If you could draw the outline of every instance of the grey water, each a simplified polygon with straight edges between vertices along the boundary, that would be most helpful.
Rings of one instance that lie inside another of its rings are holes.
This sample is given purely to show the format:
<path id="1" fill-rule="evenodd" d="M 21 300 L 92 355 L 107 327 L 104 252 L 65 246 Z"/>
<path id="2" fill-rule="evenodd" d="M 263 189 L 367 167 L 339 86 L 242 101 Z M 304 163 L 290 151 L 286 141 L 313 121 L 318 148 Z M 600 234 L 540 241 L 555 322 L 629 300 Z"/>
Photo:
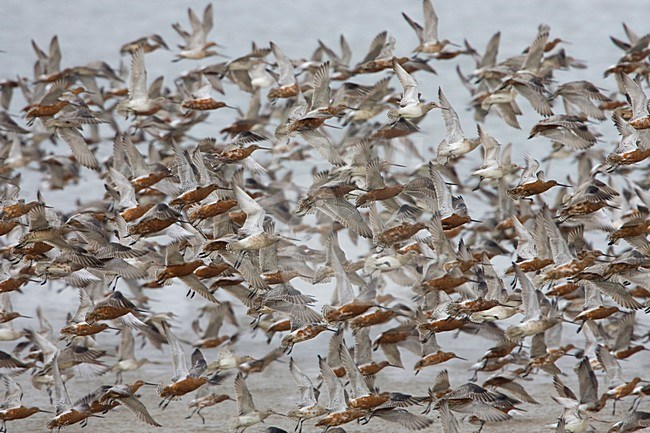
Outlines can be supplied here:
<path id="1" fill-rule="evenodd" d="M 45 48 L 53 35 L 58 35 L 63 55 L 62 68 L 103 60 L 115 67 L 129 59 L 120 56 L 119 47 L 126 42 L 154 33 L 161 34 L 173 50 L 161 50 L 146 56 L 149 81 L 160 75 L 174 77 L 186 70 L 228 59 L 212 58 L 196 61 L 171 62 L 178 38 L 170 25 L 178 21 L 187 27 L 187 6 L 201 12 L 207 2 L 157 1 L 34 1 L 2 0 L 0 12 L 0 78 L 31 77 L 35 55 L 30 44 L 32 39 Z M 568 54 L 587 63 L 587 70 L 558 71 L 556 78 L 560 82 L 584 78 L 609 91 L 616 90 L 613 77 L 603 78 L 603 70 L 616 62 L 621 53 L 609 40 L 610 34 L 623 39 L 622 22 L 644 35 L 650 15 L 647 1 L 576 0 L 510 1 L 436 1 L 440 36 L 460 44 L 466 39 L 481 53 L 492 34 L 501 30 L 499 60 L 516 54 L 531 43 L 541 22 L 551 26 L 551 37 L 560 37 Z M 260 46 L 274 40 L 291 58 L 309 58 L 319 39 L 336 48 L 340 33 L 345 35 L 353 49 L 353 63 L 361 60 L 376 33 L 386 30 L 397 39 L 397 55 L 408 55 L 418 43 L 414 33 L 401 16 L 401 11 L 421 22 L 421 2 L 365 0 L 291 1 L 242 0 L 214 2 L 215 26 L 209 38 L 219 43 L 224 56 L 235 57 L 248 51 L 253 40 Z M 457 64 L 468 74 L 475 67 L 472 59 L 462 56 L 452 60 L 431 62 L 438 75 L 418 74 L 424 99 L 435 100 L 439 85 L 458 112 L 465 132 L 474 131 L 475 123 L 468 109 L 470 97 L 453 70 Z M 12 297 L 15 309 L 31 316 L 40 304 L 55 327 L 63 325 L 66 314 L 77 309 L 77 292 L 69 288 L 57 293 L 61 285 L 28 284 L 23 293 Z M 156 419 L 166 426 L 160 431 L 225 431 L 225 421 L 236 411 L 232 402 L 203 411 L 208 423 L 203 427 L 198 419 L 185 421 L 187 399 L 172 404 L 163 415 L 156 407 L 157 399 L 149 390 L 142 397 Z M 292 409 L 297 393 L 287 376 L 287 363 L 272 364 L 269 374 L 251 376 L 248 384 L 259 408 L 272 406 L 281 411 Z M 551 144 L 545 139 L 526 140 L 527 132 L 538 117 L 523 103 L 525 114 L 521 119 L 522 131 L 511 129 L 495 116 L 489 116 L 484 128 L 502 143 L 513 142 L 513 160 L 521 162 L 527 153 L 537 157 L 548 153 Z M 526 387 L 542 404 L 510 423 L 489 427 L 485 431 L 540 431 L 540 424 L 554 420 L 561 411 L 550 399 L 550 375 L 537 375 Z M 151 293 L 153 310 L 177 313 L 180 336 L 190 337 L 189 322 L 196 313 L 197 300 L 185 300 L 185 289 L 176 285 Z M 56 204 L 57 209 L 74 209 L 76 198 L 101 199 L 104 191 L 100 179 L 84 168 L 82 182 L 63 192 L 42 191 L 47 199 Z M 438 369 L 425 370 L 414 381 L 412 369 L 389 369 L 379 383 L 387 389 L 424 393 Z M 103 420 L 93 419 L 84 431 L 153 431 L 123 409 Z M 462 334 L 456 338 L 444 334 L 439 341 L 443 347 L 471 360 L 479 357 L 490 342 Z M 146 347 L 135 354 L 166 363 L 149 366 L 137 373 L 149 381 L 167 382 L 172 375 L 168 353 Z M 293 356 L 313 379 L 317 373 L 314 352 L 324 353 L 328 339 L 324 335 L 313 341 L 296 347 Z M 426 155 L 429 148 L 435 148 L 445 132 L 440 114 L 434 111 L 421 123 L 420 148 Z M 68 387 L 72 400 L 102 383 L 111 383 L 113 376 L 74 379 Z M 41 187 L 39 174 L 28 169 L 23 174 L 22 196 L 30 201 Z M 236 350 L 258 356 L 269 350 L 261 337 L 242 338 Z M 234 119 L 233 113 L 218 112 L 198 132 L 215 136 L 224 124 Z M 25 401 L 51 409 L 44 393 L 32 391 L 27 375 L 19 379 L 25 390 Z M 44 431 L 44 417 L 36 416 L 10 425 L 16 431 Z M 609 121 L 597 127 L 603 136 L 598 148 L 613 148 L 617 133 Z M 453 385 L 467 379 L 470 362 L 448 363 Z M 626 375 L 648 370 L 650 359 L 641 355 L 625 365 Z M 564 178 L 573 170 L 572 160 L 562 160 L 549 167 L 550 175 Z M 246 96 L 229 84 L 224 99 L 245 109 Z M 460 164 L 466 174 L 481 155 L 476 154 Z M 330 287 L 309 289 L 321 299 L 329 297 Z M 111 153 L 111 137 L 105 139 L 99 153 L 105 156 Z M 570 375 L 573 360 L 562 359 L 559 366 Z M 293 428 L 288 420 L 271 418 L 268 423 Z M 372 426 L 360 427 L 350 423 L 348 431 L 372 431 Z M 564 333 L 568 342 L 576 340 L 572 327 Z M 412 365 L 417 356 L 405 353 L 405 365 Z M 0 350 L 11 351 L 13 343 L 0 342 Z M 209 362 L 217 356 L 217 350 L 205 351 Z M 12 114 L 19 115 L 20 104 L 12 103 Z M 33 322 L 17 319 L 16 328 Z M 111 335 L 104 340 L 116 345 L 118 339 Z M 251 428 L 252 433 L 264 430 L 260 425 Z M 229 381 L 223 392 L 233 393 Z M 67 431 L 81 431 L 77 425 Z M 599 432 L 607 425 L 598 423 Z M 615 419 L 603 413 L 604 420 Z M 575 389 L 574 377 L 568 380 Z M 67 152 L 62 145 L 57 152 Z M 135 380 L 136 373 L 125 380 Z"/>

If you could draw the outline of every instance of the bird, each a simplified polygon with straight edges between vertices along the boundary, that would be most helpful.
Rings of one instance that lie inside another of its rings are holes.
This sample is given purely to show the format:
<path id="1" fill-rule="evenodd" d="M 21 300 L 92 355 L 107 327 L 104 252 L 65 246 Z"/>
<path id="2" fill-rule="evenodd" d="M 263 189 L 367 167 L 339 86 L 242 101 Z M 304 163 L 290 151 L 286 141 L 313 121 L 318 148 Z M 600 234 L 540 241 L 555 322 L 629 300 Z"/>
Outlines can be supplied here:
<path id="1" fill-rule="evenodd" d="M 289 418 L 294 418 L 298 420 L 297 429 L 301 433 L 302 429 L 302 425 L 306 420 L 327 414 L 328 412 L 326 408 L 318 404 L 316 390 L 311 381 L 297 366 L 293 358 L 290 358 L 290 362 L 289 367 L 291 375 L 301 395 L 298 405 L 298 409 L 290 411 L 285 415 Z"/>
<path id="2" fill-rule="evenodd" d="M 116 364 L 114 364 L 110 371 L 116 373 L 116 383 L 121 385 L 124 372 L 138 370 L 144 365 L 149 363 L 153 364 L 157 363 L 146 358 L 137 359 L 134 352 L 135 344 L 133 334 L 130 328 L 125 327 L 120 330 L 120 342 L 118 350 L 118 359 Z"/>
<path id="3" fill-rule="evenodd" d="M 213 406 L 227 400 L 233 400 L 228 394 L 218 394 L 211 390 L 214 385 L 214 380 L 213 383 L 208 382 L 200 387 L 196 394 L 196 397 L 188 403 L 188 408 L 194 408 L 192 412 L 185 419 L 190 419 L 195 414 L 201 418 L 204 425 L 206 420 L 200 412 L 207 407 Z"/>
<path id="4" fill-rule="evenodd" d="M 149 425 L 156 427 L 163 427 L 158 422 L 154 420 L 142 402 L 136 397 L 132 391 L 132 386 L 128 385 L 114 385 L 106 390 L 102 396 L 98 398 L 99 404 L 116 400 L 126 407 L 140 420 Z"/>
<path id="5" fill-rule="evenodd" d="M 440 87 L 438 93 L 446 130 L 445 139 L 438 145 L 437 154 L 437 160 L 439 164 L 447 165 L 451 159 L 456 159 L 474 150 L 480 143 L 480 139 L 470 139 L 465 137 L 462 129 L 458 115 L 452 107 Z"/>
<path id="6" fill-rule="evenodd" d="M 470 32 L 458 8 L 435 9 L 433 0 L 421 0 L 422 16 L 414 20 L 392 3 L 382 3 L 382 16 L 398 20 L 398 28 L 379 28 L 371 35 L 362 19 L 345 35 L 321 32 L 329 11 L 321 7 L 310 20 L 278 3 L 253 15 L 275 26 L 279 15 L 293 25 L 291 42 L 278 33 L 270 41 L 240 9 L 209 4 L 169 20 L 179 37 L 177 47 L 147 18 L 140 34 L 117 41 L 112 34 L 85 61 L 75 54 L 90 35 L 68 32 L 3 53 L 7 78 L 0 80 L 0 357 L 5 397 L 0 406 L 1 430 L 93 424 L 94 429 L 127 430 L 132 414 L 152 428 L 162 424 L 170 430 L 222 423 L 216 429 L 282 431 L 315 428 L 358 431 L 479 430 L 494 421 L 502 431 L 551 428 L 578 433 L 603 420 L 613 432 L 645 428 L 644 397 L 650 393 L 643 365 L 650 298 L 646 272 L 650 268 L 647 92 L 650 36 L 626 23 L 606 41 L 605 26 L 585 32 L 595 12 L 613 19 L 628 8 L 592 8 L 581 15 L 583 26 L 552 29 L 548 24 L 529 26 L 532 8 L 519 9 L 522 20 L 490 33 Z M 633 407 L 623 416 L 604 414 L 608 403 L 617 408 L 627 398 Z M 11 29 L 15 40 L 24 38 L 36 18 Z M 453 23 L 458 45 L 442 38 L 446 23 Z M 186 395 L 183 415 L 165 408 Z M 357 13 L 336 16 L 341 29 Z M 362 38 L 369 42 L 367 52 L 352 50 Z M 412 47 L 403 34 L 410 26 L 416 32 Z M 43 403 L 48 396 L 56 412 L 47 415 Z M 161 411 L 146 408 L 157 394 Z M 458 66 L 443 60 L 472 57 Z M 166 378 L 164 355 L 174 371 Z M 591 37 L 575 38 L 576 28 Z M 74 12 L 85 23 L 82 8 Z"/>
<path id="7" fill-rule="evenodd" d="M 7 375 L 3 375 L 3 382 L 7 390 L 0 411 L 0 419 L 2 422 L 2 426 L 1 430 L 5 432 L 7 431 L 6 422 L 10 421 L 27 418 L 39 412 L 46 413 L 52 413 L 34 406 L 32 407 L 24 406 L 22 402 L 23 394 L 23 388 L 13 379 Z"/>
<path id="8" fill-rule="evenodd" d="M 157 390 L 158 395 L 162 398 L 159 406 L 165 409 L 174 399 L 193 391 L 208 382 L 208 378 L 201 375 L 207 370 L 207 364 L 203 355 L 199 348 L 194 350 L 191 357 L 191 368 L 188 368 L 184 353 L 180 344 L 177 338 L 171 331 L 167 325 L 162 325 L 169 345 L 174 369 L 174 375 L 170 384 L 166 385 L 159 384 Z"/>
<path id="9" fill-rule="evenodd" d="M 264 411 L 260 411 L 255 408 L 253 399 L 247 387 L 242 373 L 240 372 L 235 376 L 234 386 L 237 404 L 237 415 L 230 420 L 230 428 L 237 433 L 241 433 L 247 428 L 262 422 L 271 415 L 286 416 L 272 409 L 268 409 Z"/>
<path id="10" fill-rule="evenodd" d="M 85 421 L 90 417 L 96 417 L 90 411 L 89 405 L 83 402 L 73 406 L 66 390 L 59 371 L 58 360 L 58 351 L 54 356 L 52 364 L 52 372 L 54 384 L 54 391 L 56 403 L 56 416 L 52 418 L 47 422 L 46 427 L 51 430 L 55 428 L 59 429 L 65 426 L 71 425 Z"/>
<path id="11" fill-rule="evenodd" d="M 188 16 L 191 27 L 191 34 L 186 31 L 177 23 L 172 25 L 173 29 L 182 37 L 185 43 L 184 45 L 179 45 L 180 51 L 174 61 L 178 61 L 182 59 L 200 59 L 219 54 L 209 48 L 219 45 L 217 43 L 207 41 L 207 37 L 213 26 L 213 11 L 212 4 L 208 4 L 204 10 L 203 17 L 203 21 L 198 18 L 191 8 L 188 8 Z"/>
<path id="12" fill-rule="evenodd" d="M 632 117 L 628 120 L 628 124 L 637 130 L 642 130 L 650 128 L 650 115 L 648 111 L 648 99 L 640 85 L 629 77 L 630 76 L 622 72 L 619 77 L 623 84 L 626 93 L 626 97 L 629 99 L 632 110 Z M 644 134 L 646 141 L 648 136 Z"/>
<path id="13" fill-rule="evenodd" d="M 142 47 L 138 47 L 135 51 L 131 53 L 131 69 L 128 92 L 128 98 L 121 100 L 117 107 L 117 112 L 128 118 L 129 114 L 138 115 L 149 115 L 158 112 L 162 107 L 166 100 L 165 98 L 161 96 L 154 98 L 150 98 L 147 88 L 147 74 L 144 57 L 144 51 Z"/>
<path id="14" fill-rule="evenodd" d="M 421 117 L 431 110 L 437 108 L 443 108 L 443 106 L 433 102 L 426 103 L 420 102 L 420 94 L 418 90 L 418 83 L 402 66 L 394 57 L 392 62 L 395 75 L 397 76 L 403 89 L 403 95 L 400 104 L 400 108 L 389 110 L 387 115 L 391 121 L 396 121 L 399 119 L 416 119 Z"/>
<path id="15" fill-rule="evenodd" d="M 448 39 L 438 40 L 438 17 L 430 0 L 423 0 L 424 27 L 417 23 L 404 13 L 401 14 L 417 34 L 420 44 L 414 50 L 414 52 L 432 55 L 439 58 L 449 58 L 443 50 L 448 45 L 458 45 L 451 43 Z"/>
<path id="16" fill-rule="evenodd" d="M 498 180 L 514 171 L 520 169 L 519 165 L 512 163 L 503 163 L 501 159 L 501 145 L 490 135 L 483 130 L 480 126 L 477 126 L 479 140 L 484 150 L 484 163 L 476 170 L 471 174 L 479 176 L 479 183 L 476 188 L 480 188 L 480 185 L 484 179 Z"/>

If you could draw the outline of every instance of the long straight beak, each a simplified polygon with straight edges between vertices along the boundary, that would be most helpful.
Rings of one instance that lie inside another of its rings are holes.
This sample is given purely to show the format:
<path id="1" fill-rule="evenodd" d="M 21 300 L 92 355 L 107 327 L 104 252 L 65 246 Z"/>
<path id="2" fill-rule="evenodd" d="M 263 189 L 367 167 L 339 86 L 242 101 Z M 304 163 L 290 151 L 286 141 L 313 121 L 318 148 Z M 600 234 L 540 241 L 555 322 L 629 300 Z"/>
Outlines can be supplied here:
<path id="1" fill-rule="evenodd" d="M 158 384 L 149 382 L 145 382 L 142 384 L 152 386 L 156 386 L 157 388 Z"/>

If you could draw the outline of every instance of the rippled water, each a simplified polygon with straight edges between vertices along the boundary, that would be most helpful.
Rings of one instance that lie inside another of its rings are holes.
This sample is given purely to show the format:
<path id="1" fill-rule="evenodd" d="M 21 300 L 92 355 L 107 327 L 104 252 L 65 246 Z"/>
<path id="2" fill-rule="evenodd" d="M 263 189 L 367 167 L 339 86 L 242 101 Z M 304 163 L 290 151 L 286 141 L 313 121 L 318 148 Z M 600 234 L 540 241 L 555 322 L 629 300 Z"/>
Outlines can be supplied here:
<path id="1" fill-rule="evenodd" d="M 466 39 L 481 52 L 493 32 L 502 31 L 499 59 L 516 54 L 535 37 L 538 23 L 551 25 L 551 35 L 570 42 L 565 47 L 569 54 L 587 62 L 589 69 L 556 73 L 557 80 L 587 79 L 606 89 L 615 89 L 613 78 L 603 79 L 602 71 L 617 60 L 620 52 L 609 40 L 609 35 L 623 36 L 621 25 L 623 20 L 640 33 L 645 32 L 650 14 L 646 1 L 530 1 L 526 2 L 457 0 L 435 2 L 440 20 L 440 35 L 458 43 Z M 52 36 L 58 34 L 63 54 L 62 67 L 79 65 L 102 59 L 115 66 L 120 62 L 119 45 L 150 33 L 159 33 L 173 47 L 179 40 L 169 24 L 178 21 L 187 27 L 186 8 L 203 9 L 204 2 L 154 1 L 129 1 L 91 2 L 78 0 L 61 2 L 3 0 L 0 22 L 0 79 L 30 75 L 35 57 L 30 45 L 32 39 L 45 48 Z M 353 50 L 353 63 L 362 59 L 373 36 L 386 29 L 398 39 L 396 54 L 407 54 L 417 43 L 415 35 L 399 14 L 403 11 L 421 22 L 421 1 L 334 0 L 322 1 L 256 1 L 227 1 L 215 3 L 215 28 L 210 37 L 225 46 L 223 53 L 234 57 L 247 51 L 252 40 L 262 45 L 274 40 L 291 58 L 310 56 L 319 38 L 331 46 L 337 46 L 339 34 L 345 34 Z M 466 132 L 474 129 L 471 113 L 465 112 L 470 97 L 456 77 L 454 68 L 457 63 L 467 72 L 475 66 L 470 58 L 432 63 L 439 75 L 417 75 L 426 99 L 435 99 L 437 87 L 442 86 L 449 100 L 459 113 Z M 164 431 L 225 431 L 224 422 L 236 409 L 229 401 L 204 413 L 208 422 L 203 429 L 198 418 L 188 422 L 183 420 L 188 399 L 174 403 L 163 415 L 156 407 L 157 399 L 151 390 L 145 390 L 143 399 L 153 414 L 165 427 Z M 56 295 L 55 288 L 30 283 L 21 295 L 13 296 L 15 309 L 31 315 L 37 305 L 43 306 L 55 327 L 63 324 L 66 314 L 77 308 L 76 292 L 68 289 Z M 269 373 L 250 377 L 249 384 L 258 406 L 284 411 L 292 408 L 297 392 L 288 380 L 287 363 L 271 365 Z M 550 375 L 539 374 L 525 387 L 544 404 L 540 407 L 525 407 L 529 411 L 514 422 L 497 426 L 486 427 L 486 431 L 540 431 L 540 424 L 551 422 L 561 411 L 550 399 Z M 514 131 L 494 117 L 489 117 L 484 128 L 503 143 L 514 142 L 513 157 L 519 161 L 524 153 L 545 154 L 550 146 L 546 139 L 525 140 L 526 132 L 539 116 L 533 115 L 522 118 L 522 132 Z M 185 290 L 177 285 L 151 294 L 153 310 L 172 311 L 179 315 L 180 335 L 191 339 L 188 323 L 201 301 L 184 299 Z M 377 381 L 385 389 L 424 393 L 438 369 L 425 370 L 414 382 L 412 371 L 391 369 Z M 77 186 L 58 193 L 44 191 L 46 198 L 60 209 L 72 209 L 76 198 L 83 193 L 86 200 L 103 196 L 102 184 L 84 169 L 84 180 Z M 174 53 L 159 51 L 146 57 L 150 81 L 157 76 L 173 77 L 184 70 L 218 60 L 170 62 Z M 122 409 L 103 420 L 92 420 L 86 431 L 151 431 Z M 456 340 L 447 335 L 440 337 L 440 345 L 466 358 L 477 359 L 490 342 L 462 334 Z M 296 347 L 294 355 L 304 370 L 314 378 L 317 374 L 314 352 L 324 352 L 328 337 L 322 336 L 315 340 Z M 421 124 L 424 134 L 420 137 L 422 149 L 437 146 L 444 128 L 439 113 L 434 112 Z M 96 379 L 76 379 L 67 386 L 73 400 L 100 384 L 112 381 L 112 376 Z M 167 382 L 171 375 L 170 365 L 153 366 L 143 369 L 141 373 L 146 380 Z M 268 350 L 262 339 L 245 337 L 237 347 L 240 352 L 261 355 Z M 38 431 L 44 429 L 44 416 L 37 416 L 10 425 L 11 431 Z M 40 185 L 36 175 L 27 169 L 24 174 L 23 195 L 31 200 Z M 466 379 L 469 362 L 452 362 L 447 366 L 452 374 L 452 386 Z M 232 113 L 213 115 L 201 132 L 213 136 Z M 25 401 L 47 406 L 47 397 L 27 386 L 28 376 L 19 379 L 25 386 Z M 626 374 L 648 370 L 650 360 L 647 356 L 638 355 L 634 361 L 625 364 Z M 570 162 L 560 161 L 551 168 L 551 174 L 562 177 L 571 171 Z M 136 353 L 167 363 L 168 354 L 146 348 Z M 227 86 L 225 99 L 232 104 L 246 101 L 233 86 Z M 606 135 L 599 145 L 605 149 L 616 136 L 612 126 L 600 130 Z M 364 428 L 349 424 L 347 431 L 376 431 L 380 424 L 376 420 Z M 318 286 L 307 290 L 323 299 L 329 297 L 329 290 Z M 571 376 L 572 359 L 563 359 L 559 366 Z M 110 152 L 111 140 L 106 140 L 99 152 L 105 155 Z M 99 341 L 117 343 L 115 336 L 102 335 Z M 405 353 L 405 365 L 413 365 L 416 357 Z M 271 423 L 290 427 L 289 421 L 271 419 Z M 18 319 L 15 326 L 31 326 L 31 321 Z M 0 343 L 0 349 L 10 352 L 13 343 Z M 205 351 L 209 361 L 216 357 L 217 351 Z M 575 339 L 572 328 L 565 333 L 568 340 Z M 470 160 L 461 162 L 466 171 L 473 164 Z M 600 432 L 606 424 L 594 423 Z M 14 115 L 18 113 L 19 104 L 13 104 Z M 264 427 L 256 426 L 249 431 L 261 431 Z M 232 392 L 228 381 L 224 392 Z M 601 419 L 613 419 L 603 413 Z M 621 413 L 628 408 L 622 404 Z"/>

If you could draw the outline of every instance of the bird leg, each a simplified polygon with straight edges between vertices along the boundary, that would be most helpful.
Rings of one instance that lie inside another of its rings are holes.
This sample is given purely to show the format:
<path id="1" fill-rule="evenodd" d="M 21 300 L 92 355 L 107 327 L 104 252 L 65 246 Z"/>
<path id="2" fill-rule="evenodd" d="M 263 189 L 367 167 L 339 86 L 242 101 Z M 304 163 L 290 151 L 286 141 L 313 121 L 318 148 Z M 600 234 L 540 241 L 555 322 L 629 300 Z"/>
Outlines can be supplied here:
<path id="1" fill-rule="evenodd" d="M 251 325 L 253 330 L 257 329 L 261 320 L 262 314 L 258 314 L 250 324 Z"/>
<path id="2" fill-rule="evenodd" d="M 186 416 L 185 419 L 189 419 L 192 418 L 192 417 L 196 412 L 197 414 L 198 408 L 196 408 L 189 414 L 191 415 Z"/>
<path id="3" fill-rule="evenodd" d="M 637 396 L 634 400 L 632 406 L 630 407 L 629 412 L 631 412 L 635 411 L 638 407 L 641 401 L 641 396 Z"/>
<path id="4" fill-rule="evenodd" d="M 118 274 L 113 281 L 113 287 L 111 291 L 114 292 L 116 289 L 118 281 L 120 277 Z"/>
<path id="5" fill-rule="evenodd" d="M 429 401 L 426 407 L 422 413 L 423 414 L 429 414 L 431 411 L 433 407 L 433 403 L 434 403 L 432 398 L 430 396 Z"/>
<path id="6" fill-rule="evenodd" d="M 205 424 L 205 419 L 201 413 L 201 409 L 198 409 L 197 414 L 201 419 L 203 424 Z"/>
<path id="7" fill-rule="evenodd" d="M 161 407 L 161 410 L 165 410 L 170 403 L 173 398 L 173 396 L 171 396 L 163 398 L 159 404 L 159 407 Z"/>
<path id="8" fill-rule="evenodd" d="M 246 251 L 241 251 L 234 265 L 234 267 L 238 269 L 241 266 L 242 262 L 246 255 Z"/>

